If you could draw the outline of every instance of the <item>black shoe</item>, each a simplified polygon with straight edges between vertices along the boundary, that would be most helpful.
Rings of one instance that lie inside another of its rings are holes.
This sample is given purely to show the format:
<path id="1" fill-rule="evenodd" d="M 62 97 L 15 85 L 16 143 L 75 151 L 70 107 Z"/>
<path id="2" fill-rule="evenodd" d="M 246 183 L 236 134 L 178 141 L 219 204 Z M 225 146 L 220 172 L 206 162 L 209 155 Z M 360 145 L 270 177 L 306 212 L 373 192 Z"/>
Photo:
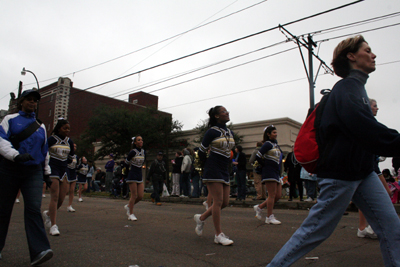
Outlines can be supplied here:
<path id="1" fill-rule="evenodd" d="M 31 263 L 32 266 L 35 266 L 43 263 L 49 260 L 53 257 L 53 251 L 50 249 L 43 251 L 37 256 L 36 257 Z"/>

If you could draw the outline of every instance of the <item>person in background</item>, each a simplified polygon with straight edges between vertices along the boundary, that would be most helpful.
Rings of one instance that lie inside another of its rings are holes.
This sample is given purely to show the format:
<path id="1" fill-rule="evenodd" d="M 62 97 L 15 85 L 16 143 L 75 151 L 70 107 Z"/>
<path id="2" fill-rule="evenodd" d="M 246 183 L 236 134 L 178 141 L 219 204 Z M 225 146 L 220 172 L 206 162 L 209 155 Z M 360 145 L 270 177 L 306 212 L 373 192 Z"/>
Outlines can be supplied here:
<path id="1" fill-rule="evenodd" d="M 140 201 L 141 201 L 144 195 L 144 187 L 142 175 L 142 167 L 144 163 L 146 158 L 146 154 L 143 148 L 143 138 L 139 135 L 132 138 L 132 149 L 129 153 L 124 163 L 131 167 L 125 182 L 129 185 L 131 196 L 128 204 L 124 206 L 127 212 L 128 220 L 137 221 L 137 217 L 133 213 L 134 206 Z"/>
<path id="2" fill-rule="evenodd" d="M 45 126 L 41 123 L 37 130 L 32 133 L 26 138 L 17 142 L 12 142 L 10 139 L 17 136 L 26 129 L 33 123 L 37 123 L 35 112 L 37 108 L 37 104 L 41 97 L 37 91 L 31 90 L 27 90 L 22 93 L 17 105 L 19 110 L 18 113 L 6 115 L 0 125 L 0 153 L 3 158 L 0 162 L 0 245 L 0 259 L 2 259 L 2 253 L 5 243 L 13 207 L 18 191 L 21 190 L 24 200 L 24 217 L 25 227 L 31 263 L 34 266 L 39 265 L 51 259 L 53 255 L 46 233 L 41 215 L 42 191 L 43 179 L 49 187 L 51 184 L 49 177 L 51 170 L 48 164 L 49 160 L 47 139 Z"/>
<path id="3" fill-rule="evenodd" d="M 181 171 L 182 162 L 183 160 L 182 153 L 181 151 L 177 151 L 175 155 L 175 159 L 173 160 L 171 160 L 172 166 L 173 164 L 172 177 L 172 189 L 171 196 L 174 197 L 178 197 L 180 193 L 180 189 Z"/>
<path id="4" fill-rule="evenodd" d="M 52 134 L 48 139 L 49 148 L 51 173 L 50 177 L 52 180 L 52 184 L 50 190 L 51 199 L 49 205 L 49 210 L 46 210 L 42 213 L 45 220 L 45 226 L 50 228 L 50 235 L 55 236 L 61 235 L 60 234 L 58 227 L 56 223 L 57 211 L 62 205 L 68 189 L 66 169 L 67 171 L 67 164 L 71 162 L 75 154 L 74 151 L 74 142 L 68 137 L 70 130 L 70 125 L 68 121 L 62 118 L 59 118 L 57 123 L 52 132 Z"/>
<path id="5" fill-rule="evenodd" d="M 276 129 L 273 125 L 269 125 L 264 129 L 263 140 L 263 145 L 260 149 L 256 156 L 257 160 L 262 167 L 262 183 L 265 183 L 268 194 L 268 198 L 262 203 L 253 207 L 256 213 L 256 218 L 260 220 L 262 219 L 261 213 L 263 208 L 267 207 L 267 216 L 264 223 L 278 225 L 282 223 L 274 217 L 273 211 L 274 205 L 281 197 L 282 189 L 281 179 L 280 181 L 282 156 L 282 152 L 277 142 L 277 136 L 278 134 Z"/>
<path id="6" fill-rule="evenodd" d="M 231 164 L 236 165 L 237 169 L 236 175 L 237 177 L 237 183 L 238 187 L 237 198 L 236 200 L 240 201 L 244 201 L 246 197 L 246 157 L 245 153 L 242 152 L 243 150 L 242 146 L 238 145 L 235 149 L 236 155 L 237 155 L 235 161 Z"/>
<path id="7" fill-rule="evenodd" d="M 193 152 L 194 154 L 191 171 L 191 177 L 193 184 L 193 191 L 191 197 L 192 198 L 199 198 L 200 196 L 200 179 L 201 171 L 200 160 L 198 154 L 199 147 L 195 147 Z"/>
<path id="8" fill-rule="evenodd" d="M 300 177 L 304 182 L 306 190 L 306 191 L 308 198 L 304 201 L 308 202 L 312 202 L 316 200 L 317 196 L 317 181 L 316 183 L 317 178 L 315 174 L 308 173 L 304 168 L 301 168 Z"/>
<path id="9" fill-rule="evenodd" d="M 105 184 L 105 191 L 111 193 L 111 189 L 113 177 L 113 173 L 115 164 L 114 159 L 113 161 L 114 156 L 115 155 L 111 154 L 109 155 L 109 159 L 105 166 L 106 171 Z"/>
<path id="10" fill-rule="evenodd" d="M 189 197 L 191 194 L 190 178 L 190 174 L 191 170 L 192 162 L 190 155 L 190 151 L 189 150 L 185 148 L 182 153 L 184 156 L 182 162 L 181 171 L 182 183 L 183 191 L 183 195 L 180 196 L 182 197 Z"/>
<path id="11" fill-rule="evenodd" d="M 88 168 L 89 168 L 86 178 L 87 176 L 87 180 L 88 188 L 86 192 L 89 193 L 91 188 L 93 192 L 94 191 L 94 187 L 92 185 L 92 180 L 94 172 L 94 169 L 93 162 L 89 161 L 88 164 Z"/>
<path id="12" fill-rule="evenodd" d="M 163 151 L 159 151 L 157 155 L 155 160 L 152 163 L 149 170 L 146 180 L 150 180 L 150 177 L 153 185 L 153 193 L 151 194 L 151 198 L 154 203 L 158 206 L 162 205 L 160 201 L 160 194 L 162 193 L 163 187 L 164 182 L 165 184 L 166 178 L 166 172 L 165 163 L 163 160 L 163 155 L 164 155 Z"/>
<path id="13" fill-rule="evenodd" d="M 68 198 L 69 202 L 67 207 L 67 211 L 70 212 L 75 212 L 75 210 L 72 206 L 76 186 L 77 178 L 76 170 L 78 161 L 79 159 L 77 155 L 75 154 L 72 159 L 72 161 L 68 164 L 67 165 L 67 172 L 68 192 Z M 74 151 L 77 151 L 77 146 L 74 142 Z"/>
<path id="14" fill-rule="evenodd" d="M 204 163 L 203 181 L 207 184 L 209 194 L 207 199 L 212 200 L 213 204 L 208 206 L 208 209 L 202 214 L 194 214 L 194 220 L 196 223 L 195 231 L 198 236 L 201 236 L 203 232 L 204 222 L 208 217 L 212 216 L 215 230 L 214 243 L 226 246 L 231 245 L 235 242 L 224 234 L 221 227 L 221 210 L 227 206 L 229 202 L 230 188 L 230 176 L 228 168 L 231 160 L 231 151 L 235 144 L 233 132 L 227 128 L 226 123 L 230 121 L 229 111 L 223 106 L 215 106 L 209 110 L 208 129 L 203 138 L 199 151 L 200 160 Z M 210 153 L 208 159 L 207 154 L 210 148 Z"/>
<path id="15" fill-rule="evenodd" d="M 251 157 L 250 155 L 249 163 L 252 164 L 253 168 L 254 185 L 257 193 L 257 196 L 252 200 L 265 200 L 266 198 L 266 189 L 265 184 L 261 184 L 261 170 L 262 172 L 261 164 L 260 166 L 257 160 L 256 162 L 256 156 L 259 150 L 263 144 L 264 143 L 260 141 L 256 143 L 256 147 L 252 153 Z"/>
<path id="16" fill-rule="evenodd" d="M 102 187 L 102 184 L 104 184 L 106 174 L 103 172 L 102 171 L 100 167 L 99 166 L 96 170 L 96 174 L 95 175 L 92 179 L 93 185 L 94 187 L 96 192 L 100 192 Z"/>
<path id="17" fill-rule="evenodd" d="M 300 201 L 303 201 L 303 180 L 300 178 L 301 166 L 297 161 L 294 155 L 293 150 L 293 145 L 291 146 L 292 150 L 287 156 L 284 165 L 284 170 L 288 175 L 288 181 L 290 185 L 289 190 L 289 197 L 288 201 L 292 201 L 296 196 L 297 195 L 296 190 L 296 184 L 297 186 L 298 194 L 300 198 Z"/>
<path id="18" fill-rule="evenodd" d="M 79 202 L 83 202 L 82 193 L 87 190 L 88 185 L 86 176 L 88 172 L 89 168 L 88 166 L 86 157 L 82 157 L 81 160 L 81 165 L 80 163 L 78 167 L 77 165 L 78 187 L 79 185 L 78 192 L 78 200 Z"/>
<path id="19" fill-rule="evenodd" d="M 369 238 L 376 239 L 377 237 L 370 225 L 369 226 L 365 217 L 361 211 L 359 209 L 359 226 L 357 232 L 357 236 L 361 238 Z M 390 196 L 394 195 L 393 194 L 388 185 L 379 168 L 379 159 L 380 157 L 376 155 L 375 157 L 374 164 L 374 170 L 377 174 L 382 183 L 389 195 Z M 374 99 L 369 99 L 369 102 L 373 116 L 376 116 L 379 109 L 377 105 L 377 101 Z"/>
<path id="20" fill-rule="evenodd" d="M 375 69 L 375 55 L 366 41 L 360 34 L 340 42 L 334 50 L 332 64 L 335 73 L 344 79 L 337 82 L 329 95 L 322 115 L 319 129 L 320 143 L 321 147 L 325 147 L 328 143 L 332 144 L 329 153 L 322 153 L 317 164 L 317 178 L 320 189 L 320 193 L 317 203 L 311 208 L 308 216 L 293 235 L 270 262 L 268 267 L 283 266 L 289 266 L 319 245 L 332 234 L 351 200 L 361 210 L 374 230 L 378 237 L 385 266 L 400 266 L 400 220 L 386 191 L 373 168 L 375 155 L 400 156 L 400 134 L 377 121 L 372 114 L 368 99 L 367 93 L 364 87 L 369 76 Z"/>

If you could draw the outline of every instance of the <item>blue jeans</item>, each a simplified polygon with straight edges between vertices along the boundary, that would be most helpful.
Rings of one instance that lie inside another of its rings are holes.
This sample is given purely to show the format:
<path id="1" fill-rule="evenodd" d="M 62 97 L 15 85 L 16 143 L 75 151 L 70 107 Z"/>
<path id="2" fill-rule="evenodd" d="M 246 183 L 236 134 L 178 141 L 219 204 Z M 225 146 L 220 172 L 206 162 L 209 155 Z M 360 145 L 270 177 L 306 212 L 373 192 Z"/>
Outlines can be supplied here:
<path id="1" fill-rule="evenodd" d="M 308 216 L 299 228 L 281 249 L 267 266 L 271 267 L 280 266 L 289 266 L 309 252 L 320 244 L 332 234 L 351 200 L 363 213 L 377 235 L 380 242 L 380 246 L 385 266 L 400 266 L 400 220 L 388 195 L 376 173 L 372 172 L 362 180 L 354 181 L 346 181 L 331 179 L 324 179 L 318 178 L 318 183 L 320 186 L 320 195 L 317 202 L 311 209 Z"/>
<path id="2" fill-rule="evenodd" d="M 198 173 L 193 176 L 192 175 L 193 188 L 192 197 L 198 198 L 200 195 L 200 186 L 199 181 L 200 183 L 200 177 Z"/>
<path id="3" fill-rule="evenodd" d="M 4 247 L 9 225 L 14 203 L 19 189 L 23 195 L 24 203 L 24 218 L 25 228 L 31 261 L 40 253 L 51 248 L 47 237 L 41 213 L 42 192 L 43 184 L 43 171 L 41 165 L 25 166 L 3 159 L 0 164 L 0 252 Z"/>
<path id="4" fill-rule="evenodd" d="M 245 200 L 246 196 L 246 170 L 238 170 L 236 174 L 237 178 L 237 189 L 238 187 L 237 194 L 237 198 L 240 200 Z"/>

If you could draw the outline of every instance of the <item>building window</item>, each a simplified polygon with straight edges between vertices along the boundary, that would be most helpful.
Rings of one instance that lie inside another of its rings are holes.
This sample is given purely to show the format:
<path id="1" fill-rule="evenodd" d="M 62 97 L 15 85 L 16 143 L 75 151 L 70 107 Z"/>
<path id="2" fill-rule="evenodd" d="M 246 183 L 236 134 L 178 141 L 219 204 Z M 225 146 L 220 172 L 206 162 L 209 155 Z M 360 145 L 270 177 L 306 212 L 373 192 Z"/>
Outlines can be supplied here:
<path id="1" fill-rule="evenodd" d="M 52 111 L 53 110 L 49 109 L 49 118 L 52 114 Z"/>

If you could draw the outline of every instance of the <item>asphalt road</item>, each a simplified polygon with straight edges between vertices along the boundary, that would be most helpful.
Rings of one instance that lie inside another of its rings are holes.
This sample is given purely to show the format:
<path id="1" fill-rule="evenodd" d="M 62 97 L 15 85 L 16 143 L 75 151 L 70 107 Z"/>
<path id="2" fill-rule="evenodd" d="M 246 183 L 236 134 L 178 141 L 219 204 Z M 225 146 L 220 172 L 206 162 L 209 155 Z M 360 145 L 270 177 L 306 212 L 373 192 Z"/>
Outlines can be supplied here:
<path id="1" fill-rule="evenodd" d="M 58 214 L 58 224 L 61 235 L 49 238 L 55 256 L 41 266 L 71 266 L 75 267 L 102 266 L 113 266 L 168 267 L 187 266 L 191 267 L 222 266 L 266 266 L 281 247 L 286 242 L 308 214 L 308 210 L 290 210 L 278 209 L 274 211 L 277 218 L 282 221 L 282 225 L 268 225 L 256 219 L 253 209 L 241 207 L 228 207 L 222 211 L 222 229 L 235 243 L 231 246 L 225 247 L 213 243 L 214 230 L 211 216 L 206 222 L 203 235 L 199 237 L 194 233 L 195 223 L 192 216 L 196 213 L 201 213 L 205 209 L 202 205 L 167 203 L 157 206 L 150 202 L 143 201 L 137 204 L 134 213 L 139 220 L 135 222 L 128 221 L 124 207 L 126 200 L 86 197 L 82 203 L 78 203 L 75 197 L 74 202 L 75 213 L 66 212 L 66 205 L 62 206 Z M 294 266 L 350 266 L 354 267 L 383 266 L 378 240 L 362 239 L 357 237 L 358 213 L 352 212 L 343 217 L 332 236 L 320 246 L 298 261 Z M 2 253 L 3 258 L 0 262 L 0 267 L 29 266 L 30 262 L 23 222 L 23 200 L 20 204 L 15 205 L 12 219 L 5 247 Z M 42 210 L 47 209 L 49 200 L 49 194 L 42 202 Z M 306 257 L 319 257 L 314 260 L 306 259 Z"/>

